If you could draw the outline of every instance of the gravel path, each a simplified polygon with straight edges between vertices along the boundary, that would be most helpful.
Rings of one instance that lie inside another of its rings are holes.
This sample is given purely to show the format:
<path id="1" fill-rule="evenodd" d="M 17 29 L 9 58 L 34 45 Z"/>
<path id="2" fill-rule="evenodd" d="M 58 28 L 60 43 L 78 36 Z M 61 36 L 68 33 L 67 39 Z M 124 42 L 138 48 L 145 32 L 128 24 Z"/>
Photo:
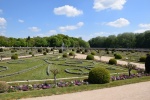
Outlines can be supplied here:
<path id="1" fill-rule="evenodd" d="M 69 94 L 57 95 L 41 97 L 32 98 L 24 99 L 20 99 L 23 100 L 150 100 L 150 94 L 149 96 L 150 90 L 150 81 L 148 82 L 144 82 L 132 84 L 120 86 L 116 87 L 108 88 L 101 89 L 88 91 L 73 93 Z"/>

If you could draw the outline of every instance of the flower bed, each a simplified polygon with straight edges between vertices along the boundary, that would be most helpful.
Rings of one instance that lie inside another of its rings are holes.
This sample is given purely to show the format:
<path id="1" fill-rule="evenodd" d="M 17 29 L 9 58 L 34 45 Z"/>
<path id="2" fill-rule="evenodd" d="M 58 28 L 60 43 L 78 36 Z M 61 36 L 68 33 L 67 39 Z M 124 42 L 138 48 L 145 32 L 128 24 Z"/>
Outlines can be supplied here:
<path id="1" fill-rule="evenodd" d="M 56 84 L 58 85 L 46 83 L 42 84 L 36 84 L 30 85 L 32 84 L 25 85 L 13 86 L 9 86 L 9 88 L 8 92 L 12 92 L 27 91 L 35 90 L 48 89 L 58 87 L 64 87 L 77 86 L 84 85 L 88 85 L 88 82 L 85 82 L 80 80 L 77 80 L 68 82 L 61 81 Z"/>

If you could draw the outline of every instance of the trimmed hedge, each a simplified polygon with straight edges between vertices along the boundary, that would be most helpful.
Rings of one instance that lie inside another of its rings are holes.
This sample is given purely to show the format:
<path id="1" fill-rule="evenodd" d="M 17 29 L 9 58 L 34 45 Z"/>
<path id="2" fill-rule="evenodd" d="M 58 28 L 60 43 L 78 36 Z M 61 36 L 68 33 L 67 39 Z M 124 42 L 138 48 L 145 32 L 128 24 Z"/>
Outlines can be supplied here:
<path id="1" fill-rule="evenodd" d="M 47 55 L 47 52 L 43 52 L 43 55 Z"/>
<path id="2" fill-rule="evenodd" d="M 140 57 L 139 61 L 141 62 L 145 62 L 146 61 L 146 57 Z"/>
<path id="3" fill-rule="evenodd" d="M 70 56 L 74 56 L 76 54 L 74 52 L 70 52 L 69 55 Z"/>
<path id="4" fill-rule="evenodd" d="M 114 53 L 115 59 L 122 59 L 122 56 L 119 54 L 115 54 Z"/>
<path id="5" fill-rule="evenodd" d="M 62 49 L 59 49 L 59 53 L 62 53 L 63 52 Z"/>
<path id="6" fill-rule="evenodd" d="M 96 53 L 95 52 L 91 52 L 91 55 L 95 55 Z"/>
<path id="7" fill-rule="evenodd" d="M 90 54 L 91 55 L 87 55 L 86 60 L 94 60 L 94 56 Z"/>
<path id="8" fill-rule="evenodd" d="M 0 52 L 3 52 L 4 51 L 3 48 L 0 48 Z"/>
<path id="9" fill-rule="evenodd" d="M 9 85 L 4 81 L 0 81 L 0 93 L 3 93 L 8 91 Z"/>
<path id="10" fill-rule="evenodd" d="M 18 59 L 18 54 L 15 54 L 11 56 L 11 59 L 15 59 L 14 60 Z"/>
<path id="11" fill-rule="evenodd" d="M 68 56 L 67 52 L 66 54 L 65 52 L 63 55 L 64 58 L 67 58 Z"/>
<path id="12" fill-rule="evenodd" d="M 110 59 L 109 62 L 109 64 L 114 65 L 112 64 L 117 64 L 117 63 L 116 59 Z"/>
<path id="13" fill-rule="evenodd" d="M 89 73 L 88 79 L 89 83 L 98 84 L 102 84 L 111 82 L 110 81 L 110 74 L 108 70 L 104 68 L 100 67 L 96 67 L 92 69 L 91 69 Z"/>

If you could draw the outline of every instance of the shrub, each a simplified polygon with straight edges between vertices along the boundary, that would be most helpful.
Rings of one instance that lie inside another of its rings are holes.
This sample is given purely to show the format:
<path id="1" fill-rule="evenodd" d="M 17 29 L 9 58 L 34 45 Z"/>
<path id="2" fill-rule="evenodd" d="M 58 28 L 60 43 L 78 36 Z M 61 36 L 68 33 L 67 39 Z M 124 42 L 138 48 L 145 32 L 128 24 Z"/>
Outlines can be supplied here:
<path id="1" fill-rule="evenodd" d="M 70 56 L 74 56 L 76 54 L 74 52 L 70 52 L 69 55 Z"/>
<path id="2" fill-rule="evenodd" d="M 146 61 L 146 57 L 140 57 L 139 61 L 141 62 L 145 62 Z"/>
<path id="3" fill-rule="evenodd" d="M 30 55 L 32 55 L 32 52 L 29 52 Z"/>
<path id="4" fill-rule="evenodd" d="M 91 55 L 87 55 L 86 60 L 94 60 L 94 56 L 90 54 Z"/>
<path id="5" fill-rule="evenodd" d="M 63 52 L 62 49 L 59 49 L 59 53 L 62 53 Z"/>
<path id="6" fill-rule="evenodd" d="M 110 59 L 109 62 L 109 64 L 114 65 L 112 64 L 117 64 L 117 63 L 116 59 Z"/>
<path id="7" fill-rule="evenodd" d="M 69 54 L 65 53 L 63 55 L 64 58 L 68 57 L 68 55 Z"/>
<path id="8" fill-rule="evenodd" d="M 46 49 L 47 54 L 49 51 L 49 49 Z"/>
<path id="9" fill-rule="evenodd" d="M 89 52 L 89 50 L 87 49 L 85 49 L 84 52 Z"/>
<path id="10" fill-rule="evenodd" d="M 91 52 L 91 55 L 95 55 L 96 53 L 95 52 Z"/>
<path id="11" fill-rule="evenodd" d="M 32 54 L 32 57 L 34 57 L 34 54 Z"/>
<path id="12" fill-rule="evenodd" d="M 146 73 L 150 73 L 150 54 L 147 54 L 146 60 L 145 63 L 145 71 Z"/>
<path id="13" fill-rule="evenodd" d="M 108 54 L 109 54 L 109 51 L 105 52 Z"/>
<path id="14" fill-rule="evenodd" d="M 0 48 L 0 52 L 3 52 L 4 51 L 3 48 Z"/>
<path id="15" fill-rule="evenodd" d="M 47 52 L 43 52 L 43 55 L 47 55 Z"/>
<path id="16" fill-rule="evenodd" d="M 5 81 L 0 81 L 0 93 L 8 92 L 7 91 L 9 86 Z"/>
<path id="17" fill-rule="evenodd" d="M 38 53 L 39 51 L 41 54 L 42 50 L 43 49 L 38 49 Z"/>
<path id="18" fill-rule="evenodd" d="M 114 54 L 116 60 L 117 59 L 122 59 L 122 56 L 118 54 Z"/>
<path id="19" fill-rule="evenodd" d="M 11 56 L 11 59 L 15 59 L 13 60 L 18 59 L 18 54 L 15 54 Z"/>
<path id="20" fill-rule="evenodd" d="M 72 51 L 75 51 L 73 48 Z"/>
<path id="21" fill-rule="evenodd" d="M 82 53 L 83 54 L 85 54 L 84 50 Z"/>
<path id="22" fill-rule="evenodd" d="M 80 53 L 80 50 L 79 49 L 75 52 Z"/>
<path id="23" fill-rule="evenodd" d="M 88 80 L 90 83 L 97 84 L 101 84 L 108 83 L 110 80 L 110 74 L 108 70 L 104 68 L 100 67 L 96 67 L 92 69 L 91 69 L 89 73 Z"/>
<path id="24" fill-rule="evenodd" d="M 11 53 L 17 52 L 17 50 L 11 50 Z"/>

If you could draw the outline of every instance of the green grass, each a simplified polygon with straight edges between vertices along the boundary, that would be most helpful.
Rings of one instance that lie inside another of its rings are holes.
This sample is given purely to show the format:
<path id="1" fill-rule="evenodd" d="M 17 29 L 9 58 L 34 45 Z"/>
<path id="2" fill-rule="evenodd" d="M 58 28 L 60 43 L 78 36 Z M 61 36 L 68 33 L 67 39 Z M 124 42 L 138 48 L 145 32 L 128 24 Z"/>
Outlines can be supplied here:
<path id="1" fill-rule="evenodd" d="M 60 94 L 64 94 L 76 92 L 91 90 L 97 89 L 108 88 L 118 86 L 129 84 L 137 83 L 141 82 L 150 81 L 150 76 L 145 77 L 137 78 L 136 78 L 124 80 L 116 81 L 105 84 L 92 84 L 88 85 L 76 86 L 61 88 L 54 88 L 43 90 L 37 90 L 22 92 L 18 92 L 6 93 L 0 94 L 0 100 L 14 100 L 22 98 L 38 97 L 47 96 L 56 95 Z"/>

